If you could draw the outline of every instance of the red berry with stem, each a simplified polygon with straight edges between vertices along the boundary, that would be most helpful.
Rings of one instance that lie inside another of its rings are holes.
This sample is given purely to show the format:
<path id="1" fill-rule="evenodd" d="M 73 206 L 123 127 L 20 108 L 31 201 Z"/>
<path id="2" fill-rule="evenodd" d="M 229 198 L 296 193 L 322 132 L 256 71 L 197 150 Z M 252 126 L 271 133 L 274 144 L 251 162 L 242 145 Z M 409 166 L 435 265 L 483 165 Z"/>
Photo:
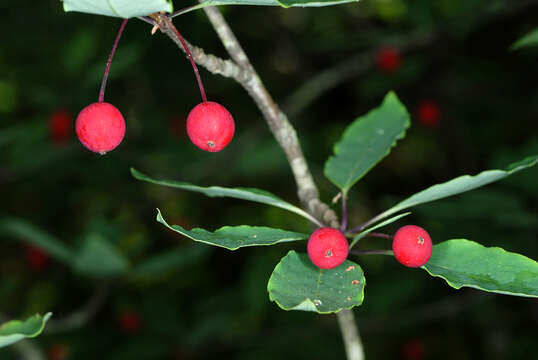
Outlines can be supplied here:
<path id="1" fill-rule="evenodd" d="M 401 56 L 400 51 L 396 48 L 390 47 L 386 47 L 378 50 L 376 56 L 376 64 L 380 70 L 387 73 L 391 73 L 399 69 L 401 62 Z"/>
<path id="2" fill-rule="evenodd" d="M 440 124 L 441 112 L 439 106 L 436 101 L 432 100 L 424 100 L 418 104 L 417 109 L 417 118 L 421 124 L 427 127 L 436 127 Z"/>
<path id="3" fill-rule="evenodd" d="M 225 107 L 215 102 L 206 101 L 199 104 L 191 110 L 187 118 L 186 126 L 188 135 L 194 145 L 203 150 L 211 152 L 217 152 L 226 147 L 233 137 L 235 130 L 235 124 L 232 116 Z"/>
<path id="4" fill-rule="evenodd" d="M 310 236 L 307 245 L 307 252 L 310 259 L 314 265 L 322 269 L 332 269 L 342 264 L 347 258 L 349 251 L 349 244 L 343 233 L 336 229 L 328 227 L 324 227 L 316 229 Z"/>
<path id="5" fill-rule="evenodd" d="M 217 152 L 226 147 L 233 137 L 235 130 L 235 124 L 232 116 L 225 107 L 215 102 L 207 101 L 205 90 L 197 67 L 191 52 L 185 40 L 173 24 L 169 16 L 157 17 L 157 21 L 163 21 L 167 22 L 167 26 L 171 28 L 181 43 L 185 51 L 193 69 L 200 91 L 202 102 L 192 109 L 187 118 L 187 133 L 194 145 L 203 150 L 211 152 Z"/>
<path id="6" fill-rule="evenodd" d="M 410 267 L 420 267 L 427 263 L 432 254 L 432 243 L 431 238 L 427 232 L 421 227 L 413 225 L 406 225 L 399 229 L 394 236 L 392 248 L 396 260 L 405 266 Z"/>
<path id="7" fill-rule="evenodd" d="M 123 31 L 128 20 L 124 18 L 117 35 L 107 62 L 101 85 L 98 102 L 90 104 L 81 111 L 77 117 L 75 126 L 76 134 L 83 145 L 91 151 L 103 154 L 116 148 L 121 142 L 125 134 L 125 122 L 122 114 L 116 107 L 108 103 L 104 102 L 104 96 L 106 84 L 112 60 Z"/>
<path id="8" fill-rule="evenodd" d="M 97 102 L 87 106 L 81 111 L 77 117 L 75 127 L 77 135 L 82 144 L 91 151 L 103 154 L 112 150 L 120 144 L 125 134 L 125 122 L 121 113 L 117 108 L 110 104 L 105 102 Z"/>

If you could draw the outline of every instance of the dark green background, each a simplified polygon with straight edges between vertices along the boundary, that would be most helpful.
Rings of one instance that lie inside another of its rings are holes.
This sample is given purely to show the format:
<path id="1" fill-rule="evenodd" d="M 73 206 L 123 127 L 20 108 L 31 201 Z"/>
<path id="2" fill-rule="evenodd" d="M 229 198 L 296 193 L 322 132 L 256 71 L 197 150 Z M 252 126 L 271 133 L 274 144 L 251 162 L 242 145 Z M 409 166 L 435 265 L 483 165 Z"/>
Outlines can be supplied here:
<path id="1" fill-rule="evenodd" d="M 111 280 L 108 296 L 94 319 L 83 327 L 65 332 L 42 335 L 32 342 L 48 353 L 58 344 L 68 350 L 68 359 L 310 359 L 342 359 L 345 355 L 335 316 L 283 311 L 267 299 L 266 284 L 274 265 L 292 248 L 304 253 L 305 243 L 243 249 L 233 252 L 194 243 L 168 231 L 154 220 L 157 206 L 171 223 L 214 230 L 225 225 L 264 225 L 309 232 L 308 223 L 284 211 L 231 199 L 215 199 L 138 182 L 129 175 L 131 165 L 149 174 L 205 185 L 256 187 L 266 189 L 291 202 L 297 203 L 295 183 L 285 159 L 252 100 L 237 83 L 201 70 L 209 99 L 223 103 L 235 117 L 237 132 L 233 142 L 221 153 L 211 154 L 195 149 L 184 133 L 184 118 L 200 100 L 192 70 L 183 53 L 163 34 L 150 35 L 150 26 L 135 19 L 128 23 L 112 67 L 105 99 L 118 107 L 126 117 L 127 133 L 122 145 L 104 157 L 91 153 L 81 146 L 73 133 L 67 145 L 58 146 L 51 138 L 48 126 L 50 115 L 62 108 L 76 115 L 83 107 L 96 100 L 106 59 L 121 20 L 62 11 L 59 1 L 3 1 L 0 6 L 3 37 L 0 49 L 0 218 L 19 217 L 76 248 L 86 236 L 100 234 L 136 265 L 153 255 L 182 248 L 187 258 L 182 267 L 143 280 L 131 274 Z M 324 200 L 328 203 L 337 191 L 322 175 L 323 164 L 347 123 L 380 103 L 387 91 L 394 89 L 414 118 L 406 138 L 350 192 L 350 224 L 358 225 L 399 200 L 430 185 L 467 173 L 500 167 L 538 152 L 538 49 L 530 48 L 511 53 L 508 47 L 538 24 L 538 1 L 488 0 L 403 0 L 362 2 L 327 8 L 226 7 L 223 12 L 275 100 L 290 110 L 289 96 L 310 78 L 361 53 L 369 60 L 381 46 L 402 48 L 403 66 L 389 75 L 370 65 L 291 117 Z M 364 304 L 355 310 L 368 359 L 526 359 L 536 348 L 537 300 L 482 293 L 472 289 L 453 290 L 440 279 L 429 277 L 424 271 L 406 269 L 389 257 L 357 257 L 367 280 Z M 452 238 L 466 238 L 537 258 L 537 168 L 474 192 L 416 208 L 413 215 L 385 229 L 390 233 L 407 222 L 427 227 L 435 243 Z M 82 306 L 104 280 L 92 280 L 53 260 L 41 271 L 32 270 L 25 261 L 24 242 L 0 234 L 0 313 L 8 319 L 51 310 L 58 321 Z M 227 56 L 202 10 L 174 19 L 177 27 L 187 39 L 211 53 Z M 416 106 L 422 99 L 436 99 L 442 111 L 441 124 L 436 129 L 423 126 L 416 119 Z M 118 317 L 127 310 L 141 315 L 141 330 L 125 335 L 118 325 Z M 389 248 L 389 241 L 370 239 L 362 248 Z M 17 359 L 19 354 L 8 348 L 0 350 L 0 359 Z M 408 356 L 411 347 L 424 347 L 424 357 Z"/>

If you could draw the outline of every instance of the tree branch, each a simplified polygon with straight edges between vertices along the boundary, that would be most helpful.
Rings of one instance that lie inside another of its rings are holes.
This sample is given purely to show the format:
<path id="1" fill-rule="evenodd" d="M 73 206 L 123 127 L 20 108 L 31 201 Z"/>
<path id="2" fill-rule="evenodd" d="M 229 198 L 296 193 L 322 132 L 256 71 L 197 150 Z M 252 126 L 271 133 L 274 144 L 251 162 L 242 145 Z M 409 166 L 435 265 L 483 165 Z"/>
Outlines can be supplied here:
<path id="1" fill-rule="evenodd" d="M 364 353 L 362 343 L 358 332 L 358 328 L 356 324 L 352 310 L 346 309 L 341 311 L 337 315 L 337 317 L 340 328 L 344 342 L 346 351 L 347 359 L 352 360 L 364 360 Z"/>
<path id="2" fill-rule="evenodd" d="M 279 144 L 284 151 L 293 173 L 297 186 L 299 199 L 308 212 L 332 227 L 339 228 L 339 223 L 336 213 L 326 204 L 320 201 L 318 191 L 304 156 L 295 130 L 284 113 L 280 109 L 268 92 L 233 33 L 229 26 L 216 7 L 208 7 L 204 10 L 230 56 L 234 60 L 224 60 L 211 55 L 206 55 L 202 49 L 189 45 L 195 62 L 213 73 L 233 78 L 244 88 L 253 99 L 262 113 L 271 131 Z M 364 358 L 361 340 L 351 310 L 342 310 L 337 314 L 338 320 L 344 339 L 348 360 L 360 360 Z M 167 24 L 169 19 L 157 20 L 165 14 L 159 14 L 153 17 L 162 32 L 168 36 L 181 48 L 181 42 Z"/>
<path id="3" fill-rule="evenodd" d="M 281 110 L 268 92 L 241 46 L 224 18 L 216 7 L 208 7 L 204 10 L 230 56 L 243 69 L 249 73 L 248 77 L 239 82 L 254 100 L 267 122 L 271 131 L 279 144 L 284 151 L 293 173 L 298 189 L 298 196 L 306 210 L 325 223 L 333 227 L 338 227 L 339 223 L 335 212 L 326 204 L 319 200 L 319 193 L 309 169 L 301 148 L 296 132 L 286 116 Z"/>
<path id="4" fill-rule="evenodd" d="M 303 84 L 288 97 L 284 104 L 284 108 L 289 115 L 293 117 L 299 114 L 318 98 L 345 82 L 369 71 L 374 67 L 376 51 L 369 51 L 360 53 L 348 58 L 334 66 L 320 72 L 315 76 L 311 78 Z M 434 41 L 438 34 L 430 34 L 424 35 L 417 35 L 404 40 L 397 46 L 403 55 L 430 44 Z"/>
<path id="5" fill-rule="evenodd" d="M 64 332 L 82 327 L 94 318 L 103 305 L 109 292 L 109 284 L 105 284 L 98 287 L 90 299 L 79 309 L 68 315 L 62 319 L 56 320 L 49 320 L 44 330 L 44 332 L 48 334 Z"/>

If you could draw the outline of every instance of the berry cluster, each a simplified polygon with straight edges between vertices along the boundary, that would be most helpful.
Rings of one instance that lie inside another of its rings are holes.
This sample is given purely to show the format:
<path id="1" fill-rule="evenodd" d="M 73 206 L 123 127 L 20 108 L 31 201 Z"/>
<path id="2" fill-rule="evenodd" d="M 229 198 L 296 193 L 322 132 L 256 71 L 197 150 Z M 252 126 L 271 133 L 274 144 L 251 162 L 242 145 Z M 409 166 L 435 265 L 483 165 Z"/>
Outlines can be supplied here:
<path id="1" fill-rule="evenodd" d="M 341 265 L 346 259 L 349 253 L 349 245 L 345 235 L 340 231 L 336 229 L 328 227 L 321 227 L 316 230 L 310 235 L 307 245 L 307 252 L 310 259 L 314 265 L 321 269 L 332 269 Z M 413 225 L 407 225 L 400 228 L 394 235 L 392 245 L 392 251 L 396 260 L 405 266 L 410 267 L 419 267 L 425 265 L 432 255 L 432 242 L 430 236 L 423 228 Z M 388 234 L 382 237 L 390 237 Z"/>
<path id="2" fill-rule="evenodd" d="M 104 154 L 116 148 L 122 141 L 125 135 L 125 121 L 121 112 L 113 105 L 104 101 L 104 94 L 111 63 L 120 38 L 127 22 L 126 18 L 122 23 L 112 49 L 105 69 L 98 101 L 87 106 L 78 114 L 75 125 L 76 134 L 81 143 L 89 150 L 97 153 Z M 187 44 L 168 18 L 171 27 L 179 38 L 192 65 L 196 76 L 202 97 L 202 102 L 192 109 L 188 117 L 186 126 L 188 135 L 193 144 L 204 151 L 217 152 L 225 148 L 234 136 L 235 124 L 232 116 L 225 107 L 215 102 L 208 101 L 197 68 Z"/>

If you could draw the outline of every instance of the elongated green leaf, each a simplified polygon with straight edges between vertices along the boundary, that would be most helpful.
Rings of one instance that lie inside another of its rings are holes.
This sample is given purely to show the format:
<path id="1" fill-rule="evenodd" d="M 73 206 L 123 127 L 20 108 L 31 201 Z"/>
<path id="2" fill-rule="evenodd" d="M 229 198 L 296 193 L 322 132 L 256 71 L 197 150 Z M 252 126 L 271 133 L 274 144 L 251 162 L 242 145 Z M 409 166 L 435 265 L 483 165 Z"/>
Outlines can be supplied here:
<path id="1" fill-rule="evenodd" d="M 76 256 L 74 264 L 76 269 L 80 272 L 89 276 L 100 277 L 115 276 L 123 274 L 128 268 L 129 264 L 125 257 L 121 254 L 105 239 L 98 235 L 90 235 L 85 240 L 80 250 Z"/>
<path id="2" fill-rule="evenodd" d="M 198 186 L 184 182 L 165 180 L 160 180 L 154 179 L 140 172 L 133 168 L 131 168 L 131 173 L 136 179 L 156 184 L 185 190 L 189 191 L 198 192 L 210 197 L 229 197 L 261 203 L 277 207 L 287 210 L 302 216 L 319 226 L 323 226 L 320 222 L 312 216 L 301 209 L 289 203 L 266 191 L 253 188 L 226 188 L 217 186 L 205 187 Z"/>
<path id="3" fill-rule="evenodd" d="M 291 7 L 318 7 L 335 5 L 360 1 L 358 0 L 279 0 L 281 1 L 273 0 L 206 0 L 192 7 L 187 8 L 183 11 L 179 12 L 179 14 L 183 14 L 209 6 L 234 5 L 243 5 L 266 6 L 281 6 L 286 8 Z"/>
<path id="4" fill-rule="evenodd" d="M 253 246 L 273 245 L 278 243 L 302 240 L 308 239 L 308 234 L 299 233 L 266 227 L 250 226 L 243 225 L 239 226 L 225 226 L 215 231 L 214 233 L 198 228 L 187 230 L 177 225 L 170 226 L 163 218 L 159 209 L 157 209 L 157 221 L 168 227 L 168 228 L 185 236 L 195 241 L 225 248 L 231 250 L 235 250 L 242 247 Z"/>
<path id="5" fill-rule="evenodd" d="M 441 243 L 434 246 L 432 256 L 428 262 L 423 268 L 431 275 L 445 279 L 449 285 L 457 289 L 466 286 L 490 292 L 527 297 L 538 297 L 538 263 L 531 259 L 520 254 L 508 252 L 498 247 L 486 247 L 475 242 L 463 239 L 453 239 Z"/>
<path id="6" fill-rule="evenodd" d="M 164 11 L 167 12 L 173 12 L 173 7 L 172 2 L 168 0 L 63 0 L 64 11 L 73 11 L 92 14 L 101 15 L 124 18 L 129 18 L 141 16 L 146 16 L 156 12 Z"/>
<path id="7" fill-rule="evenodd" d="M 137 266 L 134 270 L 135 275 L 144 277 L 157 276 L 163 273 L 180 269 L 191 264 L 198 262 L 209 254 L 208 247 L 199 246 L 191 245 L 193 246 L 177 248 L 169 250 L 164 253 L 151 257 Z"/>
<path id="8" fill-rule="evenodd" d="M 8 218 L 0 220 L 0 234 L 4 234 L 8 236 L 13 236 L 26 243 L 34 245 L 44 250 L 51 256 L 57 260 L 69 264 L 71 264 L 74 255 L 72 251 L 59 240 L 24 220 L 12 218 Z"/>
<path id="9" fill-rule="evenodd" d="M 325 163 L 324 174 L 328 178 L 345 193 L 361 178 L 383 158 L 388 155 L 397 140 L 403 138 L 406 130 L 410 124 L 408 112 L 393 92 L 389 92 L 385 98 L 381 106 L 358 118 L 347 128 L 339 142 L 335 144 L 334 153 Z"/>
<path id="10" fill-rule="evenodd" d="M 411 212 L 405 212 L 407 213 L 400 214 L 384 221 L 380 223 L 361 232 L 355 236 L 354 237 L 350 245 L 350 249 L 361 239 L 365 237 L 370 233 L 377 229 L 399 220 L 399 219 L 411 214 Z"/>
<path id="11" fill-rule="evenodd" d="M 270 300 L 276 302 L 283 310 L 296 310 L 311 311 L 321 313 L 334 313 L 344 309 L 350 309 L 355 306 L 361 305 L 364 297 L 365 280 L 361 267 L 355 263 L 347 260 L 341 265 L 331 270 L 322 270 L 313 265 L 306 254 L 299 254 L 294 251 L 290 251 L 275 268 L 268 282 L 268 289 Z"/>
<path id="12" fill-rule="evenodd" d="M 43 330 L 46 323 L 52 315 L 52 313 L 48 313 L 43 316 L 37 315 L 30 317 L 23 321 L 17 320 L 13 320 L 0 325 L 0 348 L 10 345 L 26 338 L 32 338 L 38 336 Z"/>
<path id="13" fill-rule="evenodd" d="M 528 157 L 521 161 L 510 165 L 506 170 L 490 170 L 484 171 L 474 176 L 467 175 L 461 176 L 444 183 L 434 185 L 420 192 L 415 194 L 372 219 L 370 223 L 376 222 L 404 209 L 421 204 L 437 200 L 469 191 L 502 179 L 524 169 L 534 166 L 538 160 L 538 155 Z"/>
<path id="14" fill-rule="evenodd" d="M 536 28 L 515 42 L 510 48 L 512 50 L 516 50 L 525 47 L 534 46 L 538 45 L 538 28 Z"/>

